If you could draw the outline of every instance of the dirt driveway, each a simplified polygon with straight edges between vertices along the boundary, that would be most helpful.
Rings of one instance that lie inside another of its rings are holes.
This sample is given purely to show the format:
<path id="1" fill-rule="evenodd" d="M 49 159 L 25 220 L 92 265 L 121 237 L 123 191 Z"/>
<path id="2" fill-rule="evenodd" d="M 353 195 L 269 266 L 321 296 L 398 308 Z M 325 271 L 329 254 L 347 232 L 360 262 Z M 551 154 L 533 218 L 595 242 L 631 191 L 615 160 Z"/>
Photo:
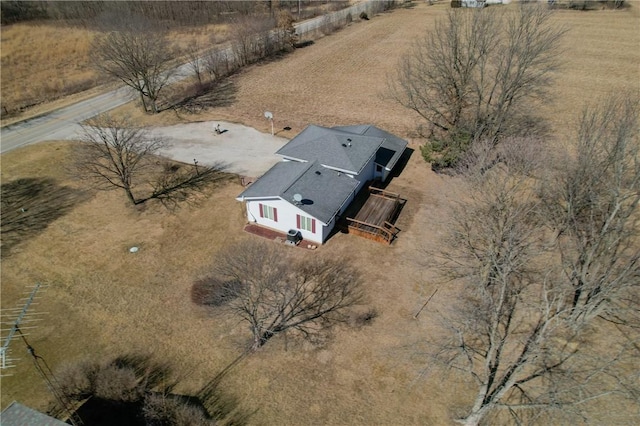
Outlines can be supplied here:
<path id="1" fill-rule="evenodd" d="M 188 163 L 193 163 L 195 158 L 199 164 L 212 165 L 218 163 L 223 163 L 226 171 L 246 176 L 259 177 L 281 159 L 274 153 L 289 140 L 269 134 L 262 133 L 253 128 L 237 124 L 219 121 L 209 121 L 153 128 L 148 131 L 151 135 L 165 139 L 166 147 L 161 150 L 160 154 L 176 160 Z M 214 130 L 216 124 L 220 124 L 221 134 L 217 134 Z"/>

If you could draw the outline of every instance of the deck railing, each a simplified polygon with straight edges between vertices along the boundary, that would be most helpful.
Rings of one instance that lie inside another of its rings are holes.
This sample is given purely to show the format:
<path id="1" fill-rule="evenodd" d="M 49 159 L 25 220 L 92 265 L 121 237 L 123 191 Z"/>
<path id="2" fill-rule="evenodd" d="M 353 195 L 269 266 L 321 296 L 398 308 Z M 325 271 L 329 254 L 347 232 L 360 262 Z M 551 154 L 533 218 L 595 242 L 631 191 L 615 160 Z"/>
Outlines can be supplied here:
<path id="1" fill-rule="evenodd" d="M 350 233 L 353 233 L 366 238 L 381 242 L 391 243 L 395 235 L 398 231 L 396 227 L 390 223 L 385 221 L 383 227 L 350 218 L 347 218 L 348 228 Z"/>
<path id="2" fill-rule="evenodd" d="M 383 196 L 383 197 L 396 200 L 400 200 L 400 194 L 395 193 L 378 188 L 373 186 L 369 186 L 369 190 L 370 194 L 374 194 Z"/>

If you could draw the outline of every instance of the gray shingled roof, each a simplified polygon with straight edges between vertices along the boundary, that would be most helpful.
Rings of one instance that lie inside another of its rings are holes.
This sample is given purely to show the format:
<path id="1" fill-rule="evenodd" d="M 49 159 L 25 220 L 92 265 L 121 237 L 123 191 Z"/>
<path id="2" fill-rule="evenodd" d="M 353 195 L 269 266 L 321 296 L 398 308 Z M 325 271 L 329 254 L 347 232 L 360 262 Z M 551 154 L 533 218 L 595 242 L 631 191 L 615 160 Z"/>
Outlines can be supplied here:
<path id="1" fill-rule="evenodd" d="M 281 198 L 293 204 L 293 194 L 301 194 L 304 200 L 297 207 L 324 223 L 329 223 L 343 204 L 357 188 L 359 181 L 326 167 L 334 168 L 358 174 L 375 154 L 375 162 L 391 170 L 400 158 L 407 145 L 406 141 L 371 125 L 344 126 L 331 128 L 310 125 L 279 150 L 276 154 L 298 161 L 285 161 L 275 165 L 237 197 L 240 202 L 249 199 Z"/>
<path id="2" fill-rule="evenodd" d="M 285 161 L 277 163 L 262 176 L 243 191 L 237 198 L 241 200 L 245 198 L 252 198 L 257 197 L 262 198 L 271 196 L 276 197 L 283 193 L 296 180 L 309 168 L 311 167 L 312 163 L 292 161 Z"/>
<path id="3" fill-rule="evenodd" d="M 68 426 L 68 424 L 14 401 L 0 414 L 0 424 L 3 426 Z"/>
<path id="4" fill-rule="evenodd" d="M 359 184 L 358 180 L 349 177 L 342 173 L 324 167 L 318 162 L 304 163 L 289 161 L 275 164 L 271 169 L 239 195 L 237 199 L 241 201 L 245 199 L 279 197 L 290 203 L 296 205 L 292 197 L 296 194 L 300 194 L 303 198 L 301 203 L 295 206 L 327 225 L 331 221 L 345 202 L 354 192 Z"/>
<path id="5" fill-rule="evenodd" d="M 376 154 L 384 139 L 373 135 L 365 135 L 341 130 L 337 128 L 327 128 L 314 125 L 310 125 L 275 153 L 288 158 L 310 162 L 317 161 L 325 166 L 359 174 L 370 158 Z"/>
<path id="6" fill-rule="evenodd" d="M 285 200 L 292 202 L 294 194 L 300 194 L 303 198 L 301 203 L 296 206 L 327 225 L 332 220 L 346 201 L 354 192 L 359 184 L 358 180 L 349 177 L 342 173 L 324 167 L 318 162 L 314 162 L 309 169 L 304 172 L 291 186 L 279 195 Z"/>
<path id="7" fill-rule="evenodd" d="M 355 134 L 384 139 L 376 154 L 375 162 L 385 167 L 389 170 L 393 168 L 402 155 L 408 144 L 407 141 L 372 125 L 355 125 L 351 126 L 344 126 L 334 127 L 334 129 Z"/>

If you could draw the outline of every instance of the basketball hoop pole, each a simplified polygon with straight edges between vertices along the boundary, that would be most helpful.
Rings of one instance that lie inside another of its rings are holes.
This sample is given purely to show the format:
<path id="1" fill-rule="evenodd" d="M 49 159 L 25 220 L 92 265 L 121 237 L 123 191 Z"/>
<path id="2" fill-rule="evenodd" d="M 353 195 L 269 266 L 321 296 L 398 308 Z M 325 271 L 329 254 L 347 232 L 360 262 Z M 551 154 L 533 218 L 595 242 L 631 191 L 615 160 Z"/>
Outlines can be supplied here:
<path id="1" fill-rule="evenodd" d="M 271 122 L 271 131 L 273 137 L 274 135 L 274 130 L 273 117 L 273 113 L 269 111 L 265 111 L 263 116 Z"/>

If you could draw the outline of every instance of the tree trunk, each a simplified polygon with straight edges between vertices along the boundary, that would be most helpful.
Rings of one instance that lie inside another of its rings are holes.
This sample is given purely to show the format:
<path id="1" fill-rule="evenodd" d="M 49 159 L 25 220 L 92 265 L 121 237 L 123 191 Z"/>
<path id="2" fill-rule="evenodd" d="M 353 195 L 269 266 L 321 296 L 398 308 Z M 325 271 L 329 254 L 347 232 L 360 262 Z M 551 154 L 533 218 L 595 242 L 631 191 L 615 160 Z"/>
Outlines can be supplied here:
<path id="1" fill-rule="evenodd" d="M 477 426 L 486 414 L 486 412 L 484 409 L 479 411 L 473 412 L 463 419 L 458 420 L 458 423 L 462 424 L 466 426 Z"/>
<path id="2" fill-rule="evenodd" d="M 151 111 L 153 114 L 157 114 L 158 112 L 157 104 L 156 102 L 156 98 L 151 98 L 151 97 L 149 98 L 151 106 Z"/>
<path id="3" fill-rule="evenodd" d="M 269 339 L 273 337 L 275 333 L 268 331 L 264 331 L 266 332 L 258 333 L 254 333 L 254 341 L 252 346 L 252 350 L 254 351 L 258 349 L 264 345 Z"/>
<path id="4" fill-rule="evenodd" d="M 131 190 L 129 187 L 124 188 L 124 189 L 128 199 L 133 205 L 137 205 L 138 203 Z"/>
<path id="5" fill-rule="evenodd" d="M 486 390 L 486 386 L 483 386 L 482 393 L 478 395 L 469 415 L 462 419 L 458 419 L 457 422 L 466 426 L 477 426 L 485 416 L 488 412 L 489 406 L 485 404 L 484 397 Z"/>
<path id="6" fill-rule="evenodd" d="M 144 94 L 141 90 L 140 92 L 141 102 L 145 112 L 148 112 Z"/>

